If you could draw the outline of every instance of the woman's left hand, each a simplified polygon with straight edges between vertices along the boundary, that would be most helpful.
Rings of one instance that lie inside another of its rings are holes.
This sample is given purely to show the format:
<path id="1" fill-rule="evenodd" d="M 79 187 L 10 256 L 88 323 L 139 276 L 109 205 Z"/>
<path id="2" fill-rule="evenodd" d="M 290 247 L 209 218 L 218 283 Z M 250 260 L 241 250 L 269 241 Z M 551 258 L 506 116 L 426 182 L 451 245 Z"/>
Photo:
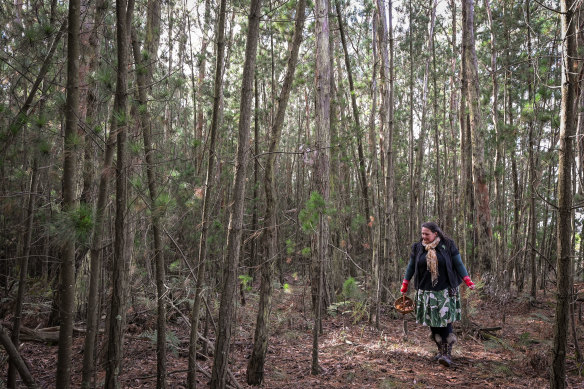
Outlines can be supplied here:
<path id="1" fill-rule="evenodd" d="M 472 281 L 469 276 L 465 276 L 463 279 L 469 289 L 473 290 L 475 289 L 475 285 Z"/>

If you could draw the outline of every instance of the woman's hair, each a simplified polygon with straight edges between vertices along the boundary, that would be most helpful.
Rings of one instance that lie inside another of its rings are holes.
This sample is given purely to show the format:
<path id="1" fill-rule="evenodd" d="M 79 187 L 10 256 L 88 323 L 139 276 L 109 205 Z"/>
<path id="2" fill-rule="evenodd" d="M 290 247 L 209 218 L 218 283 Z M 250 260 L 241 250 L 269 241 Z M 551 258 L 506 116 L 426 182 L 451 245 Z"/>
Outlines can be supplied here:
<path id="1" fill-rule="evenodd" d="M 449 242 L 453 240 L 448 236 L 448 235 L 444 233 L 438 225 L 434 222 L 426 222 L 421 225 L 422 228 L 426 228 L 435 233 L 437 233 L 441 240 L 445 242 Z"/>

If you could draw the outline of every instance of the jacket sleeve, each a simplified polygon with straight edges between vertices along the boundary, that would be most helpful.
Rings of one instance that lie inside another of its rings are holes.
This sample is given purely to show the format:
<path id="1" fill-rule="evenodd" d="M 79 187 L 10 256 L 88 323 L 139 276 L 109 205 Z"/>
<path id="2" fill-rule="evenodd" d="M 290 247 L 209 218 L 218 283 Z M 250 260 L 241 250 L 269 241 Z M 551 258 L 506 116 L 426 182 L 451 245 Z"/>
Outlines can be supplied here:
<path id="1" fill-rule="evenodd" d="M 415 271 L 415 260 L 416 244 L 414 244 L 411 251 L 409 263 L 406 270 L 404 277 L 406 280 L 410 281 Z"/>
<path id="2" fill-rule="evenodd" d="M 455 254 L 452 258 L 452 262 L 456 271 L 461 278 L 468 276 L 468 271 L 467 273 L 466 268 L 462 262 L 462 257 L 461 259 L 460 254 L 457 249 Z"/>

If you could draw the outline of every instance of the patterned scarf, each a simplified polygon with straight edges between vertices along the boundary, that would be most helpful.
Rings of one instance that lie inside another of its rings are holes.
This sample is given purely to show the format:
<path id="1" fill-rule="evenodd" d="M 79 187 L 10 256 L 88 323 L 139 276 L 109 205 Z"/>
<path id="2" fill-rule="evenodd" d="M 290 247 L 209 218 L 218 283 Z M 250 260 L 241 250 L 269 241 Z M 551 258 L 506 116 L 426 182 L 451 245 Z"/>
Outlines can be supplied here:
<path id="1" fill-rule="evenodd" d="M 432 286 L 436 286 L 438 279 L 439 274 L 438 273 L 438 262 L 435 249 L 440 242 L 440 238 L 436 236 L 436 239 L 432 242 L 427 244 L 423 242 L 422 243 L 428 253 L 426 257 L 427 265 L 427 270 L 431 272 L 431 278 Z"/>

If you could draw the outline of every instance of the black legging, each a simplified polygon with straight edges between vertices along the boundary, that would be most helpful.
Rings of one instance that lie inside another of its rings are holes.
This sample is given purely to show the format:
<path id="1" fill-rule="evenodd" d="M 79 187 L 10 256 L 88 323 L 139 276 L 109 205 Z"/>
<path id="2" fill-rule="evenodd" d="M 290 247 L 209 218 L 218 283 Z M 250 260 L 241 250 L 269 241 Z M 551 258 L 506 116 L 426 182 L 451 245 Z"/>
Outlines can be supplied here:
<path id="1" fill-rule="evenodd" d="M 443 341 L 447 341 L 446 340 L 449 334 L 453 332 L 452 325 L 451 323 L 448 323 L 446 327 L 430 327 L 433 336 L 434 335 L 436 334 L 440 335 Z"/>

